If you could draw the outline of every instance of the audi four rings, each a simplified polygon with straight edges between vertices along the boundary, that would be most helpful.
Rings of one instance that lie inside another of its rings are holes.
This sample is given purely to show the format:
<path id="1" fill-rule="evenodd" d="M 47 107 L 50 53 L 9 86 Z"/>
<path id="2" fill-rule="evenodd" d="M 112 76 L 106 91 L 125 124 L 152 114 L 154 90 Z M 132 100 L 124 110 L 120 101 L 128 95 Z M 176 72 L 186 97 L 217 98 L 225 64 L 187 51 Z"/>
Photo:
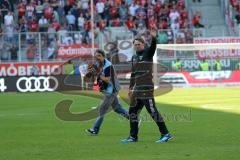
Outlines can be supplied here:
<path id="1" fill-rule="evenodd" d="M 51 91 L 55 91 L 57 88 L 59 84 L 58 85 L 58 81 L 55 77 L 51 76 L 47 77 L 39 76 L 41 77 L 22 77 L 18 79 L 16 84 L 17 88 L 20 92 L 35 92 L 40 91 L 38 92 Z M 50 81 L 52 80 L 54 84 L 54 85 L 52 88 L 50 85 Z"/>

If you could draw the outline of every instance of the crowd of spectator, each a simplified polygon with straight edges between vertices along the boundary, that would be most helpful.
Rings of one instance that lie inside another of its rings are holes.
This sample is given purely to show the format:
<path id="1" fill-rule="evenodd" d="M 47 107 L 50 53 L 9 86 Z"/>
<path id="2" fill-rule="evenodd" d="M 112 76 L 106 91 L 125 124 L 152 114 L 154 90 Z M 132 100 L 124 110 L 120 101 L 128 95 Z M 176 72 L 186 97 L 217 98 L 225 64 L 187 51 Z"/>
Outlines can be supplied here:
<path id="1" fill-rule="evenodd" d="M 237 24 L 240 24 L 240 1 L 238 0 L 229 0 L 231 5 L 232 6 L 235 13 L 235 17 Z"/>
<path id="2" fill-rule="evenodd" d="M 0 33 L 2 32 L 6 34 L 5 38 L 7 42 L 16 42 L 18 37 L 14 36 L 14 33 L 28 32 L 28 34 L 25 38 L 29 44 L 38 43 L 34 41 L 34 33 L 39 32 L 45 32 L 52 33 L 42 37 L 47 40 L 45 45 L 48 47 L 53 47 L 58 43 L 68 45 L 74 43 L 87 44 L 91 43 L 92 34 L 91 32 L 91 28 L 90 0 L 18 0 L 0 0 L 0 8 L 1 28 Z M 188 19 L 188 12 L 185 6 L 184 0 L 93 0 L 94 4 L 94 25 L 93 27 L 99 34 L 108 32 L 109 28 L 116 27 L 125 27 L 135 35 L 140 34 L 144 34 L 150 28 L 154 27 L 160 30 L 170 29 L 168 31 L 160 31 L 158 37 L 160 43 L 174 43 L 174 37 L 180 38 L 176 41 L 180 43 L 191 41 L 191 33 L 186 30 L 191 26 Z M 70 31 L 79 31 L 75 34 L 66 34 Z M 53 33 L 58 33 L 59 36 Z"/>

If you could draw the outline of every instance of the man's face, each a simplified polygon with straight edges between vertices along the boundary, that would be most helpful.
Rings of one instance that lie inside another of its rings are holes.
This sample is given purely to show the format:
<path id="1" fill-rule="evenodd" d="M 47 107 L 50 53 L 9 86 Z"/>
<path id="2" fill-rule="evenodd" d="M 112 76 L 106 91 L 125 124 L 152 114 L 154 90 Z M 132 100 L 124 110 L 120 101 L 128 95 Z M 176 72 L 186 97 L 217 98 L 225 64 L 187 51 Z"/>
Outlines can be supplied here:
<path id="1" fill-rule="evenodd" d="M 144 50 L 144 43 L 140 42 L 142 41 L 135 40 L 134 43 L 134 47 L 135 51 L 139 52 L 140 51 Z"/>
<path id="2" fill-rule="evenodd" d="M 103 63 L 104 59 L 104 58 L 100 53 L 96 53 L 95 55 L 95 59 L 100 63 Z"/>

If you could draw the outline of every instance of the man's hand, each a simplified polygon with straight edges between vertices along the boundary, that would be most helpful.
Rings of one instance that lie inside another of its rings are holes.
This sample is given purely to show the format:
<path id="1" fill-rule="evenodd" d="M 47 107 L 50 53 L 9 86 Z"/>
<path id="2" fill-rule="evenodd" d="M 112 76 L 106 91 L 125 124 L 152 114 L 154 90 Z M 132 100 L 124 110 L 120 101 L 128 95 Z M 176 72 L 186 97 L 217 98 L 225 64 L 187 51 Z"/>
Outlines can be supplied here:
<path id="1" fill-rule="evenodd" d="M 150 28 L 150 33 L 152 37 L 156 38 L 157 36 L 157 29 L 155 25 L 154 27 Z"/>

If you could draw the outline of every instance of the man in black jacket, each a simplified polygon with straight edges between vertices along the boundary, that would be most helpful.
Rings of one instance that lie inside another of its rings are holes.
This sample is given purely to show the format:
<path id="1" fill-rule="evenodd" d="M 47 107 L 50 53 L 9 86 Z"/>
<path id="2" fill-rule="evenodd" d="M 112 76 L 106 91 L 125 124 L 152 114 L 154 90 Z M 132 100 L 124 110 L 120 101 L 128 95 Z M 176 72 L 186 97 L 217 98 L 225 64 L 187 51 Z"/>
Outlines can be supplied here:
<path id="1" fill-rule="evenodd" d="M 159 143 L 166 142 L 172 138 L 166 126 L 162 116 L 161 116 L 156 107 L 153 93 L 154 91 L 154 84 L 152 80 L 153 78 L 152 72 L 153 62 L 153 58 L 156 48 L 156 40 L 157 32 L 154 28 L 150 32 L 152 39 L 151 44 L 149 48 L 145 48 L 145 43 L 143 38 L 139 37 L 135 38 L 133 42 L 136 53 L 132 58 L 132 70 L 129 90 L 130 104 L 129 112 L 130 118 L 130 137 L 121 141 L 124 142 L 138 142 L 138 125 L 139 121 L 138 116 L 144 105 L 148 112 L 158 126 L 160 131 L 161 135 L 160 139 L 155 142 Z"/>

